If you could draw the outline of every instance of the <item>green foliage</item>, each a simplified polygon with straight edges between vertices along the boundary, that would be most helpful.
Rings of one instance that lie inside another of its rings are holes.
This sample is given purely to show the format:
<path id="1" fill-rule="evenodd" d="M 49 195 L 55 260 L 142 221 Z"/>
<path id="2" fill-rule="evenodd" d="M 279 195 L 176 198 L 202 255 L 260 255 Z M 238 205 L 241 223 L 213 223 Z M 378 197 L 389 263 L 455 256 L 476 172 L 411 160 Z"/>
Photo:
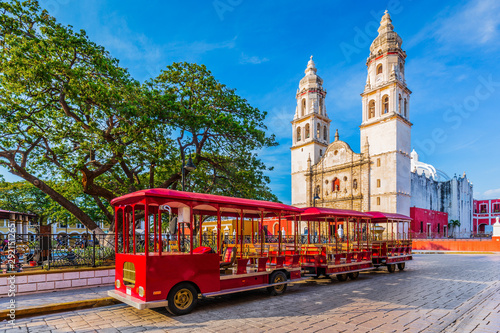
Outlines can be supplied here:
<path id="1" fill-rule="evenodd" d="M 248 104 L 246 100 L 236 95 L 235 91 L 218 82 L 204 65 L 185 63 L 174 63 L 166 68 L 157 78 L 147 83 L 156 96 L 176 96 L 168 106 L 155 108 L 154 113 L 150 115 L 157 122 L 172 127 L 178 135 L 175 139 L 177 145 L 176 149 L 181 157 L 188 147 L 193 153 L 193 159 L 197 169 L 189 175 L 187 189 L 191 191 L 269 200 L 277 200 L 267 186 L 270 180 L 264 173 L 266 166 L 257 158 L 256 150 L 277 145 L 273 136 L 266 137 L 264 121 L 266 114 Z M 159 186 L 179 188 L 180 177 L 172 177 L 171 171 L 164 174 L 165 181 Z M 178 171 L 181 167 L 177 153 L 172 160 L 177 166 Z M 172 109 L 177 110 L 174 114 L 168 111 Z"/>
<path id="2" fill-rule="evenodd" d="M 453 228 L 452 235 L 456 234 L 455 233 L 455 229 L 460 227 L 461 225 L 460 221 L 458 220 L 450 220 L 448 224 L 449 229 L 450 227 Z"/>
<path id="3" fill-rule="evenodd" d="M 0 164 L 35 186 L 48 196 L 46 204 L 62 218 L 65 210 L 92 230 L 96 228 L 95 221 L 104 217 L 110 222 L 114 220 L 108 204 L 113 198 L 137 190 L 153 187 L 181 189 L 181 160 L 188 148 L 192 151 L 197 169 L 189 175 L 186 190 L 259 199 L 278 200 L 268 189 L 269 178 L 264 175 L 266 167 L 256 154 L 260 149 L 276 145 L 274 137 L 266 135 L 264 121 L 266 113 L 252 107 L 233 90 L 218 82 L 203 64 L 175 63 L 168 67 L 156 78 L 142 84 L 133 79 L 105 49 L 89 40 L 84 31 L 76 32 L 69 26 L 62 26 L 33 0 L 23 1 L 0 2 L 0 150 Z M 54 202 L 61 206 L 62 210 L 54 209 Z"/>
<path id="4" fill-rule="evenodd" d="M 70 225 L 74 225 L 78 221 L 60 205 L 39 189 L 30 183 L 25 181 L 13 182 L 12 183 L 6 182 L 2 176 L 0 176 L 0 208 L 2 209 L 20 212 L 28 212 L 37 214 L 38 220 L 41 224 L 47 224 L 55 222 L 69 222 Z M 91 202 L 84 197 L 83 194 L 70 183 L 64 184 L 56 184 L 49 181 L 52 186 L 57 189 L 66 197 L 71 200 L 78 203 L 81 208 L 95 221 L 104 221 L 106 218 L 101 210 Z"/>

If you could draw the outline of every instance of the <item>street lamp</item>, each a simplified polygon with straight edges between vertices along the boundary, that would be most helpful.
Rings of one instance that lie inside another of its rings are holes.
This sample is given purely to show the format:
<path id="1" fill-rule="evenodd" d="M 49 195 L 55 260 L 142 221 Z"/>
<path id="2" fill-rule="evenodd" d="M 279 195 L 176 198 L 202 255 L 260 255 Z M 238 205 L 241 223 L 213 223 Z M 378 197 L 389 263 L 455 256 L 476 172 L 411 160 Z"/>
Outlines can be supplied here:
<path id="1" fill-rule="evenodd" d="M 315 207 L 316 200 L 319 200 L 320 198 L 318 194 L 316 193 L 313 199 L 313 207 Z"/>
<path id="2" fill-rule="evenodd" d="M 185 162 L 185 156 L 186 155 L 182 154 L 182 191 L 185 191 L 185 176 L 186 178 L 185 172 L 186 170 L 192 172 L 190 171 L 194 171 L 196 168 L 196 167 L 192 160 L 190 148 L 187 148 L 189 154 L 189 158 L 187 164 Z"/>
<path id="3" fill-rule="evenodd" d="M 187 164 L 185 162 L 185 153 L 181 154 L 182 156 L 182 191 L 185 191 L 185 180 L 186 176 L 185 171 L 194 171 L 196 168 L 192 160 L 191 153 L 191 149 L 187 148 L 189 156 L 189 158 Z M 184 230 L 185 226 L 183 224 L 181 232 L 182 237 L 180 247 L 181 245 L 181 250 L 184 250 L 184 239 L 185 235 Z M 195 221 L 191 221 L 192 224 Z"/>

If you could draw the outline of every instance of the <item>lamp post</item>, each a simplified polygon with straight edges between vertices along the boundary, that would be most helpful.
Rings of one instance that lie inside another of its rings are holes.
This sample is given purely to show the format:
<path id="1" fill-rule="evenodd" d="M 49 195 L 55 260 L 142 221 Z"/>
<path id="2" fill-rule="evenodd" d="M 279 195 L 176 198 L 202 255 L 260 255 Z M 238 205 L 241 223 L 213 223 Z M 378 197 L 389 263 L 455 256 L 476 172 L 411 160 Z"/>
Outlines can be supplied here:
<path id="1" fill-rule="evenodd" d="M 185 177 L 186 179 L 185 171 L 193 171 L 197 168 L 196 167 L 192 160 L 190 148 L 187 148 L 189 154 L 189 158 L 187 164 L 185 162 L 185 154 L 182 154 L 182 191 L 185 191 Z"/>
<path id="2" fill-rule="evenodd" d="M 320 198 L 318 194 L 316 193 L 313 199 L 313 207 L 315 207 L 316 200 L 319 200 Z"/>
<path id="3" fill-rule="evenodd" d="M 182 191 L 185 191 L 185 180 L 186 176 L 185 171 L 194 171 L 196 168 L 192 160 L 190 148 L 187 148 L 189 154 L 189 158 L 187 164 L 185 162 L 185 155 L 183 151 L 181 155 L 182 157 Z M 185 226 L 183 224 L 182 229 L 182 237 L 180 246 L 182 252 L 184 249 L 184 240 L 185 234 L 184 230 Z M 190 223 L 194 223 L 194 221 L 190 221 Z"/>

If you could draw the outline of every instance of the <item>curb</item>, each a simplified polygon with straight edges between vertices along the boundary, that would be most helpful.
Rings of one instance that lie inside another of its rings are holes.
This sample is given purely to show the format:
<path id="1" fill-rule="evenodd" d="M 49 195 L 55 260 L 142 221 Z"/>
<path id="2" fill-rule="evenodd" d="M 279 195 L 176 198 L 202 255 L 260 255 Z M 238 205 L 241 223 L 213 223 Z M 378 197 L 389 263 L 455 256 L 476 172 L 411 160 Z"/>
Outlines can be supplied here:
<path id="1" fill-rule="evenodd" d="M 15 309 L 15 318 L 17 319 L 36 316 L 55 313 L 62 312 L 92 308 L 102 307 L 116 304 L 121 303 L 112 297 L 103 297 L 105 298 L 92 299 L 88 300 L 76 301 L 61 303 L 55 303 L 38 306 L 34 306 Z M 0 318 L 4 319 L 4 318 L 8 319 L 8 316 L 11 310 L 0 310 Z"/>
<path id="2" fill-rule="evenodd" d="M 499 252 L 479 251 L 435 251 L 431 250 L 419 251 L 414 251 L 416 250 L 412 251 L 412 254 L 500 254 Z"/>

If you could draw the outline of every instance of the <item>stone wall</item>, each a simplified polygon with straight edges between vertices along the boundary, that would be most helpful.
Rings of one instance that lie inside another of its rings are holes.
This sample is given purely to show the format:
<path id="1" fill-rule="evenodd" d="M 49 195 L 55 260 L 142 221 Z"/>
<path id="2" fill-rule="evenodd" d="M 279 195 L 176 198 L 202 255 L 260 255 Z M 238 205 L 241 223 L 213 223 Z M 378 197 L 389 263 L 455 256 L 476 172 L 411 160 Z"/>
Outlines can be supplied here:
<path id="1" fill-rule="evenodd" d="M 415 238 L 412 242 L 412 250 L 422 250 L 445 251 L 462 251 L 466 252 L 477 251 L 500 252 L 500 238 L 493 239 L 481 240 L 466 239 L 448 240 L 415 240 Z"/>
<path id="2" fill-rule="evenodd" d="M 115 268 L 98 268 L 96 269 L 87 269 L 65 270 L 66 271 L 57 270 L 40 273 L 31 272 L 27 273 L 13 273 L 16 277 L 16 295 L 40 292 L 56 291 L 81 287 L 87 287 L 109 285 L 114 284 Z M 7 285 L 7 280 L 10 275 L 6 274 L 0 278 L 0 297 L 7 297 L 9 288 Z"/>
<path id="3" fill-rule="evenodd" d="M 420 175 L 415 172 L 411 172 L 411 207 L 415 207 L 448 213 L 448 220 L 460 220 L 461 226 L 454 234 L 466 237 L 470 235 L 472 228 L 473 198 L 473 186 L 465 175 L 461 177 L 454 176 L 452 179 L 440 182 L 426 177 L 424 174 Z"/>

